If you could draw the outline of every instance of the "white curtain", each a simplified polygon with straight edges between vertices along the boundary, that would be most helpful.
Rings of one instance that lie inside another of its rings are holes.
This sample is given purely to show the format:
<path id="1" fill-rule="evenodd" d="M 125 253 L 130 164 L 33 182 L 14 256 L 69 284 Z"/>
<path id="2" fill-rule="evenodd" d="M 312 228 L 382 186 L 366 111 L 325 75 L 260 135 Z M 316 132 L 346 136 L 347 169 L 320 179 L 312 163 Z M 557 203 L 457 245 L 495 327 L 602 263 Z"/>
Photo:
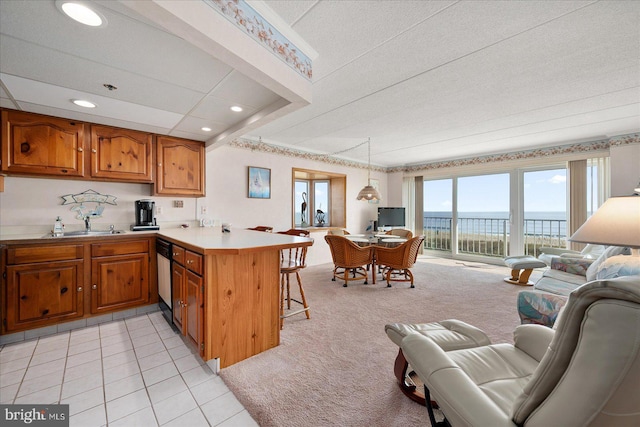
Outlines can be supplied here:
<path id="1" fill-rule="evenodd" d="M 415 217 L 415 181 L 414 177 L 404 177 L 402 187 L 402 206 L 406 206 L 405 207 L 406 224 L 408 229 L 415 233 L 416 232 L 415 228 L 416 224 Z"/>

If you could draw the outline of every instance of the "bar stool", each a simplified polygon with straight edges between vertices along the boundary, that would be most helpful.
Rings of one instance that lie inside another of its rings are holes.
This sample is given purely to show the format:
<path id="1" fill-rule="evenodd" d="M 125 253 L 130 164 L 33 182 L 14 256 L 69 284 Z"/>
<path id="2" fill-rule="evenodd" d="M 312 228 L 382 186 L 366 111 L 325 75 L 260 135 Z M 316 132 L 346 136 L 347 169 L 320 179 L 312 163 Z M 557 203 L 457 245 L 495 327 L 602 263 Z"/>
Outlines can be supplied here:
<path id="1" fill-rule="evenodd" d="M 280 328 L 282 330 L 285 318 L 304 312 L 308 320 L 310 317 L 310 313 L 303 287 L 300 274 L 300 270 L 306 267 L 306 262 L 307 246 L 300 246 L 287 249 L 281 251 L 281 263 L 280 268 L 281 278 L 280 301 Z M 301 297 L 301 301 L 291 298 L 290 287 L 290 275 L 295 273 Z M 278 234 L 284 234 L 303 237 L 309 237 L 310 233 L 306 230 L 290 229 L 290 230 L 278 232 Z M 286 292 L 287 310 L 291 310 L 291 301 L 301 304 L 302 308 L 285 314 L 284 309 L 285 294 Z"/>

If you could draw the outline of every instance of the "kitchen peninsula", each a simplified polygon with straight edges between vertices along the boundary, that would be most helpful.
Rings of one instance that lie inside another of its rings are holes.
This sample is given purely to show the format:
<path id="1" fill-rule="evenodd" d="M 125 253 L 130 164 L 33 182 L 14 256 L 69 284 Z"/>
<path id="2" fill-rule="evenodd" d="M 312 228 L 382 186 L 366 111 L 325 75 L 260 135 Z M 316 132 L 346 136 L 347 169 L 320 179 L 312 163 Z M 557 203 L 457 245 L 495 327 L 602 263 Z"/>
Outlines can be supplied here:
<path id="1" fill-rule="evenodd" d="M 157 236 L 174 243 L 174 265 L 179 268 L 172 271 L 174 320 L 176 315 L 176 305 L 184 305 L 187 319 L 177 319 L 184 322 L 183 332 L 199 347 L 201 356 L 207 361 L 213 360 L 222 368 L 279 345 L 279 278 L 280 250 L 292 247 L 312 245 L 313 239 L 238 229 L 223 234 L 219 228 L 199 228 L 161 230 Z M 181 280 L 185 283 L 184 293 L 176 288 Z M 180 265 L 180 259 L 184 259 L 184 264 Z M 202 293 L 198 295 L 198 287 Z"/>
<path id="2" fill-rule="evenodd" d="M 169 280 L 166 273 L 156 278 L 156 240 L 165 240 L 172 245 L 171 282 L 172 292 L 173 322 L 198 351 L 202 358 L 214 369 L 225 367 L 279 345 L 279 282 L 280 250 L 292 247 L 312 245 L 313 239 L 239 229 L 224 234 L 219 227 L 190 227 L 186 228 L 163 228 L 156 232 L 120 231 L 116 234 L 87 236 L 43 237 L 44 232 L 32 234 L 0 234 L 0 265 L 3 275 L 0 303 L 3 313 L 2 334 L 17 334 L 37 328 L 55 328 L 59 325 L 74 327 L 85 321 L 141 308 L 157 306 L 159 280 Z"/>

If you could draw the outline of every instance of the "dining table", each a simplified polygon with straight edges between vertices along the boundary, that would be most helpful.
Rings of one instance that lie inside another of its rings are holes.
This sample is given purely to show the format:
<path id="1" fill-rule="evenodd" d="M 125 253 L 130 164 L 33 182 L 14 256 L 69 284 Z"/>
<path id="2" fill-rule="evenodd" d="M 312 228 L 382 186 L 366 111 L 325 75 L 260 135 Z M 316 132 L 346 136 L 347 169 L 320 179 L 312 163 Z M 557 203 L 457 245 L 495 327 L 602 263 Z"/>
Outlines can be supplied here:
<path id="1" fill-rule="evenodd" d="M 376 285 L 376 254 L 375 247 L 378 246 L 393 247 L 398 246 L 407 241 L 407 239 L 402 238 L 386 234 L 364 235 L 366 234 L 351 234 L 343 236 L 345 237 L 359 246 L 373 246 L 373 260 L 371 269 L 372 273 L 372 283 Z"/>

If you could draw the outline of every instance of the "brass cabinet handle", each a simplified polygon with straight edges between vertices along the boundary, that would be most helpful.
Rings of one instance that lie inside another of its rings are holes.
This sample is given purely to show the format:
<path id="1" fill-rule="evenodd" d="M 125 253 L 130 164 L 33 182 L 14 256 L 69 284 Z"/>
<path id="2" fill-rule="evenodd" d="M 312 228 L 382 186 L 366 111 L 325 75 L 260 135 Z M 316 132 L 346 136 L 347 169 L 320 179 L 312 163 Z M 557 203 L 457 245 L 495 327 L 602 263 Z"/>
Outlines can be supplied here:
<path id="1" fill-rule="evenodd" d="M 97 285 L 95 284 L 94 284 L 92 285 L 92 289 L 95 289 L 93 290 L 97 289 Z"/>
<path id="2" fill-rule="evenodd" d="M 82 286 L 78 286 L 77 289 L 78 292 L 81 292 L 83 290 Z"/>
<path id="3" fill-rule="evenodd" d="M 79 147 L 78 150 L 78 152 L 83 152 L 83 148 L 81 147 Z"/>
<path id="4" fill-rule="evenodd" d="M 95 149 L 90 150 L 93 152 L 91 153 L 97 153 L 97 150 Z"/>

